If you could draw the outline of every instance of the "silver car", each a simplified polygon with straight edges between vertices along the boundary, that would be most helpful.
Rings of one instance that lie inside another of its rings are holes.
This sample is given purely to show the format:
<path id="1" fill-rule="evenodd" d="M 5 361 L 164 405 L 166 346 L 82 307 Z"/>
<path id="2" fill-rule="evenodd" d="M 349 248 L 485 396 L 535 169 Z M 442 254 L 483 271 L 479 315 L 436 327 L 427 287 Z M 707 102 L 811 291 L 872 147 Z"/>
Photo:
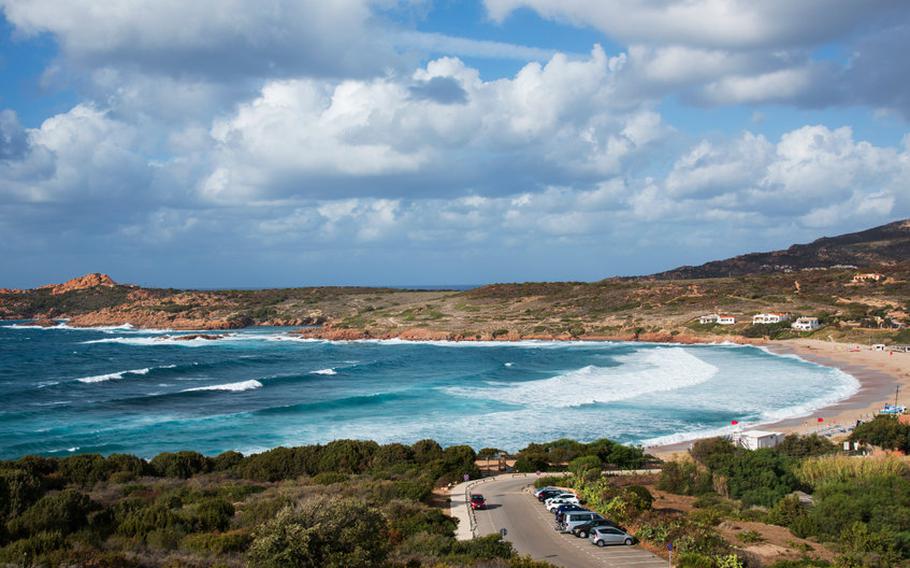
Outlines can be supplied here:
<path id="1" fill-rule="evenodd" d="M 604 526 L 595 528 L 591 532 L 590 539 L 592 543 L 602 547 L 607 545 L 616 544 L 632 545 L 635 538 L 617 527 Z"/>

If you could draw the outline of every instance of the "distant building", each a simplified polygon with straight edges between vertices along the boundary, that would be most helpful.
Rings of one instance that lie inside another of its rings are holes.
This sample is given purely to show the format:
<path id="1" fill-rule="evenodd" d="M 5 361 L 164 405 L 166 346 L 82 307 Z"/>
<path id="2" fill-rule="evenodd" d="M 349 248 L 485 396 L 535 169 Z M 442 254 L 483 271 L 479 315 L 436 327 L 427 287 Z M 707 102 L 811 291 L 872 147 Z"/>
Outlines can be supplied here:
<path id="1" fill-rule="evenodd" d="M 818 317 L 800 317 L 790 326 L 794 329 L 801 331 L 813 331 L 818 329 L 821 327 Z"/>
<path id="2" fill-rule="evenodd" d="M 884 278 L 884 274 L 874 273 L 859 273 L 854 275 L 852 279 L 853 283 L 877 282 Z"/>
<path id="3" fill-rule="evenodd" d="M 753 316 L 752 323 L 753 325 L 766 324 L 775 324 L 790 320 L 790 315 L 785 313 L 761 313 Z"/>
<path id="4" fill-rule="evenodd" d="M 885 351 L 886 349 L 886 345 L 884 344 L 874 344 L 871 346 L 873 351 Z"/>
<path id="5" fill-rule="evenodd" d="M 703 325 L 713 324 L 717 323 L 718 318 L 718 314 L 707 314 L 699 317 L 699 323 Z"/>
<path id="6" fill-rule="evenodd" d="M 727 314 L 717 314 L 717 324 L 722 325 L 732 325 L 736 324 L 736 320 L 735 316 Z"/>
<path id="7" fill-rule="evenodd" d="M 755 450 L 776 447 L 783 439 L 784 435 L 780 432 L 773 432 L 757 430 L 751 430 L 747 431 L 739 432 L 734 433 L 732 439 L 735 445 L 742 447 L 749 450 Z"/>

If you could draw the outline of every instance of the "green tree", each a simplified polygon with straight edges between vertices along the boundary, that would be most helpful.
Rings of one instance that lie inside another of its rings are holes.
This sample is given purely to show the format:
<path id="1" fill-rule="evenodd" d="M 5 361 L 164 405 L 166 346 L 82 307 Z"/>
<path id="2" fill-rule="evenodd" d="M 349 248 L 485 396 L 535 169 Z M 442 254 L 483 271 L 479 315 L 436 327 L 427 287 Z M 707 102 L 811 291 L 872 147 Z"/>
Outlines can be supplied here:
<path id="1" fill-rule="evenodd" d="M 851 435 L 851 440 L 888 449 L 900 450 L 904 452 L 910 451 L 910 424 L 904 424 L 900 422 L 897 416 L 889 415 L 878 415 L 871 421 L 860 424 L 856 427 Z"/>

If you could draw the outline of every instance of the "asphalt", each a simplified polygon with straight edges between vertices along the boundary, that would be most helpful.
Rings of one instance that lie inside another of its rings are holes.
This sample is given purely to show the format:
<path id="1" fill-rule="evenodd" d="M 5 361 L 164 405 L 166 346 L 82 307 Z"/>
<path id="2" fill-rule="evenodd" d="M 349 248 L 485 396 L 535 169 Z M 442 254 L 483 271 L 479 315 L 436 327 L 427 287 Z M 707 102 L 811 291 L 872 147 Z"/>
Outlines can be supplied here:
<path id="1" fill-rule="evenodd" d="M 637 546 L 618 545 L 601 548 L 594 545 L 587 539 L 581 539 L 569 534 L 562 534 L 554 530 L 554 519 L 527 489 L 534 479 L 522 477 L 508 477 L 485 482 L 470 489 L 485 496 L 488 508 L 475 512 L 477 536 L 499 533 L 504 527 L 507 531 L 506 540 L 510 541 L 520 553 L 566 568 L 604 567 L 611 568 L 667 568 L 667 561 Z"/>

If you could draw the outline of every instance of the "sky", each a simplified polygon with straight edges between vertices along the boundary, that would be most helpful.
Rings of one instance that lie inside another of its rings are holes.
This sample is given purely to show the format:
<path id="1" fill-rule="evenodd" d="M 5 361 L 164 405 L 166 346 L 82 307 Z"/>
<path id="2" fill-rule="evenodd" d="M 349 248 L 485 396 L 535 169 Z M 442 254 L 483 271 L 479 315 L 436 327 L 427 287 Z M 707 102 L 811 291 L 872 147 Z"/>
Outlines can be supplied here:
<path id="1" fill-rule="evenodd" d="M 0 0 L 0 287 L 31 287 L 98 270 L 119 281 L 155 286 L 214 288 L 325 285 L 434 285 L 547 280 L 598 280 L 609 276 L 644 274 L 753 251 L 771 250 L 910 217 L 910 8 L 901 0 L 482 0 L 474 1 L 416 0 Z"/>

